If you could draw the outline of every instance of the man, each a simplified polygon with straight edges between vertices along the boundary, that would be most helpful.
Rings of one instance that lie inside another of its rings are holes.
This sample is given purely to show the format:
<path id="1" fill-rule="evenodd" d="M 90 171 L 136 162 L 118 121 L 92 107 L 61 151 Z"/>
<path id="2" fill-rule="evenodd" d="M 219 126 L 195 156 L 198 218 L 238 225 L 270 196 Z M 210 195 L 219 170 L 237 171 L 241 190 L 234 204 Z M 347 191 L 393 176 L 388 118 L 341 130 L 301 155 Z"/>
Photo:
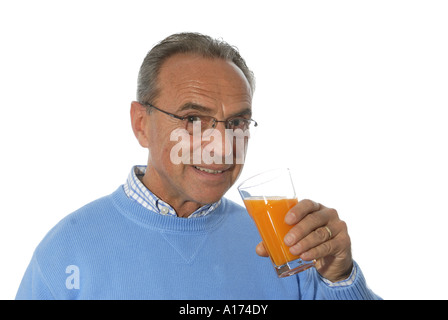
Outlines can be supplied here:
<path id="1" fill-rule="evenodd" d="M 17 299 L 374 299 L 379 298 L 368 289 L 359 266 L 352 260 L 349 237 L 345 223 L 340 220 L 336 211 L 310 200 L 303 200 L 286 215 L 285 222 L 293 226 L 284 240 L 291 252 L 307 260 L 316 259 L 316 267 L 280 280 L 275 274 L 256 230 L 245 209 L 223 197 L 227 190 L 234 184 L 244 165 L 236 159 L 236 137 L 227 135 L 228 131 L 246 130 L 257 123 L 252 118 L 252 98 L 254 90 L 254 77 L 237 50 L 225 43 L 200 34 L 184 33 L 170 36 L 153 48 L 144 60 L 139 74 L 137 100 L 131 104 L 131 120 L 133 131 L 141 146 L 149 150 L 147 166 L 135 166 L 124 185 L 110 195 L 97 200 L 69 215 L 54 227 L 37 247 L 17 293 Z M 215 160 L 211 162 L 203 158 L 207 154 Z M 183 161 L 177 161 L 180 151 Z"/>

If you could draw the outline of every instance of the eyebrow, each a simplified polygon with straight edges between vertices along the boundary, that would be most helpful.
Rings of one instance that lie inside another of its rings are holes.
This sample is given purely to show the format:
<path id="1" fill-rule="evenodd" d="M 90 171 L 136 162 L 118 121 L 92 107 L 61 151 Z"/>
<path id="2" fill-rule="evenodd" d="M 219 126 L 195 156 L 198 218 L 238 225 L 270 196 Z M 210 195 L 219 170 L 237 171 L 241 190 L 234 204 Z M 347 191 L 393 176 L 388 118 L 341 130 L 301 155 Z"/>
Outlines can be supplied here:
<path id="1" fill-rule="evenodd" d="M 188 102 L 181 106 L 177 111 L 178 112 L 180 112 L 190 110 L 194 110 L 209 114 L 213 112 L 214 111 L 210 108 L 194 103 Z"/>
<path id="2" fill-rule="evenodd" d="M 252 116 L 252 112 L 251 108 L 248 108 L 244 109 L 244 110 L 233 115 L 231 117 L 243 116 L 246 115 Z"/>
<path id="3" fill-rule="evenodd" d="M 188 102 L 181 106 L 177 111 L 178 112 L 186 111 L 190 110 L 194 110 L 198 111 L 202 113 L 210 114 L 214 112 L 214 110 L 210 108 L 194 103 Z M 246 108 L 246 109 L 231 115 L 229 118 L 246 115 L 252 116 L 252 112 L 251 108 Z"/>

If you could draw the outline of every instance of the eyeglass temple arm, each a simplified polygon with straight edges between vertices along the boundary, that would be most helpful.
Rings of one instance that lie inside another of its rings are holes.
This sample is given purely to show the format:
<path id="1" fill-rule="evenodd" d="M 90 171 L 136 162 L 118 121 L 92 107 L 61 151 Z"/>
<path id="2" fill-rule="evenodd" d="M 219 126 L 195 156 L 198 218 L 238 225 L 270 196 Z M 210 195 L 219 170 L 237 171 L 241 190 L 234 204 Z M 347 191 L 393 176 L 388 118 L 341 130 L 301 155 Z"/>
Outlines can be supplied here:
<path id="1" fill-rule="evenodd" d="M 145 103 L 143 104 L 149 107 L 153 108 L 172 117 L 176 119 L 183 120 L 185 119 L 185 117 L 181 117 L 174 114 L 170 113 L 158 108 L 153 105 L 149 103 Z"/>

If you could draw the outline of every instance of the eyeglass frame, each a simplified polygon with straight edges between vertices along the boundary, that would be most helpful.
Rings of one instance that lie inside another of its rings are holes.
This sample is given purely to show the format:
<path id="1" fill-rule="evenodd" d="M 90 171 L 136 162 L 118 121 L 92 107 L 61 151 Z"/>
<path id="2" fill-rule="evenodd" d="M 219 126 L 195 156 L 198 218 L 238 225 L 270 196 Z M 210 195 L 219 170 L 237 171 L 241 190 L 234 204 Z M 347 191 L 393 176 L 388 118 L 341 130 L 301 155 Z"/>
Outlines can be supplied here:
<path id="1" fill-rule="evenodd" d="M 144 103 L 138 102 L 142 105 L 148 107 L 153 108 L 173 118 L 184 121 L 188 119 L 187 118 L 192 116 L 193 115 L 181 116 L 165 111 L 149 103 Z M 228 119 L 224 120 L 218 120 L 215 118 L 210 116 L 198 115 L 194 115 L 196 116 L 207 117 L 213 119 L 213 123 L 211 128 L 215 129 L 217 124 L 217 123 L 221 122 L 224 123 L 226 129 L 230 129 L 229 126 L 229 121 L 232 120 L 232 117 Z M 251 118 L 252 119 L 245 119 L 243 120 L 249 121 L 249 127 L 252 121 L 253 122 L 253 126 L 256 127 L 258 126 L 258 122 Z"/>

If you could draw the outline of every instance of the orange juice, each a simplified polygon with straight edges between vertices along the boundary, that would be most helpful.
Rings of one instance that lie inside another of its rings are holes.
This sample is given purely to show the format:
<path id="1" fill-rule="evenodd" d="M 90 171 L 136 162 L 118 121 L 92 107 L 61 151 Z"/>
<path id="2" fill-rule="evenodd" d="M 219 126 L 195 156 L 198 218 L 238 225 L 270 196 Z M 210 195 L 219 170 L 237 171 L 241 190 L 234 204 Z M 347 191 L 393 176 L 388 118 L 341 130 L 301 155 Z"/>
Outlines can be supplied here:
<path id="1" fill-rule="evenodd" d="M 252 197 L 243 200 L 249 213 L 256 225 L 263 241 L 263 243 L 271 258 L 275 265 L 278 266 L 284 265 L 285 263 L 300 258 L 290 253 L 289 248 L 284 242 L 284 237 L 292 227 L 284 222 L 284 217 L 289 210 L 298 203 L 297 197 L 291 199 L 276 197 Z"/>

